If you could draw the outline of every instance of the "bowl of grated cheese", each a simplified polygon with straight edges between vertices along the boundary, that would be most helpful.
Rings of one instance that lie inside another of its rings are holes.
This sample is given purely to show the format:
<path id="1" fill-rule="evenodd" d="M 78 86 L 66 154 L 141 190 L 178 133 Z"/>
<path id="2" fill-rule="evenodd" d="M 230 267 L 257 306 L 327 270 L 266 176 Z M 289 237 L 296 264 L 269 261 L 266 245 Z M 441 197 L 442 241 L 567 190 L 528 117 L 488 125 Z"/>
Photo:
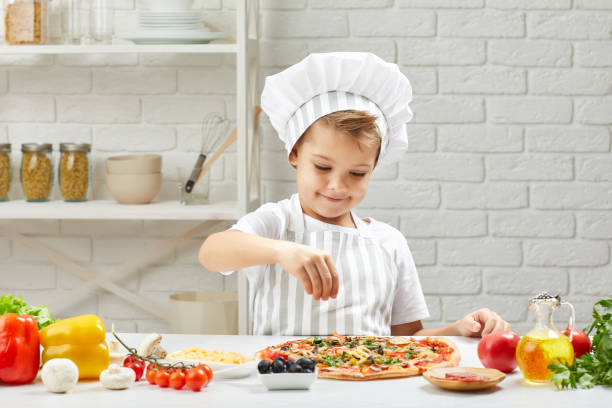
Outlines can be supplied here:
<path id="1" fill-rule="evenodd" d="M 240 353 L 206 349 L 194 347 L 190 347 L 170 354 L 165 359 L 170 362 L 180 362 L 196 364 L 206 363 L 213 370 L 214 378 L 224 378 L 228 379 L 243 378 L 248 376 L 255 371 L 256 365 L 255 359 L 246 357 Z"/>

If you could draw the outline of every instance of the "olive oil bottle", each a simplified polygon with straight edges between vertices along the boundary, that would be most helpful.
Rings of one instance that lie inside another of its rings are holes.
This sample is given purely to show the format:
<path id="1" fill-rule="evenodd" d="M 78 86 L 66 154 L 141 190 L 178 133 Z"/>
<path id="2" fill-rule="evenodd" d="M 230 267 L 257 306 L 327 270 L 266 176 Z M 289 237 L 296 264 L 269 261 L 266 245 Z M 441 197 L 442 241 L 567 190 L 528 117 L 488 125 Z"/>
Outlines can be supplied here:
<path id="1" fill-rule="evenodd" d="M 554 311 L 562 305 L 569 305 L 571 312 L 568 326 L 572 331 L 575 314 L 572 304 L 565 302 L 561 303 L 559 296 L 553 297 L 544 292 L 530 300 L 529 309 L 534 311 L 536 316 L 536 324 L 534 328 L 521 338 L 516 350 L 516 360 L 526 382 L 532 384 L 543 384 L 548 383 L 553 373 L 548 369 L 548 365 L 553 362 L 573 363 L 574 353 L 571 341 L 554 327 L 553 318 Z"/>

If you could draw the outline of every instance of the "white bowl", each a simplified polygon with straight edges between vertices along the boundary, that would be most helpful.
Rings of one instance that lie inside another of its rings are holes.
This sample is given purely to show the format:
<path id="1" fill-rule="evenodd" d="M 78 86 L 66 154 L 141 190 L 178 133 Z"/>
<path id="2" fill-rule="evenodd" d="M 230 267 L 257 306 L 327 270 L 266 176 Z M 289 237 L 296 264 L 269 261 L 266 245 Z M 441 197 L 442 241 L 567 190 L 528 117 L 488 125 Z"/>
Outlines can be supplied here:
<path id="1" fill-rule="evenodd" d="M 180 11 L 191 10 L 193 6 L 193 0 L 140 0 L 140 8 L 144 10 L 157 11 Z"/>
<path id="2" fill-rule="evenodd" d="M 308 390 L 317 377 L 317 369 L 311 373 L 276 373 L 262 374 L 258 372 L 258 375 L 261 381 L 268 390 L 288 390 L 292 389 L 301 390 Z"/>
<path id="3" fill-rule="evenodd" d="M 189 364 L 207 364 L 213 371 L 214 379 L 236 379 L 250 376 L 256 369 L 257 362 L 253 360 L 242 364 L 230 364 L 215 362 L 185 359 L 167 358 L 164 360 L 171 362 L 181 362 Z"/>
<path id="4" fill-rule="evenodd" d="M 106 173 L 106 185 L 113 198 L 121 204 L 148 204 L 155 198 L 161 189 L 162 181 L 162 173 L 146 174 L 110 174 Z"/>

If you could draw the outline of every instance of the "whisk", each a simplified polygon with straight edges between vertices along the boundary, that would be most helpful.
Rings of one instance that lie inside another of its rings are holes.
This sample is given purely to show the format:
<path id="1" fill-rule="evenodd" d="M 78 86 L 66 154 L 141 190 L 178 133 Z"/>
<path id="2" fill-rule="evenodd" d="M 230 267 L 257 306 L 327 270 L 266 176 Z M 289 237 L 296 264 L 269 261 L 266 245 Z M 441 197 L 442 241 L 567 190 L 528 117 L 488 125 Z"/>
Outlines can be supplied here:
<path id="1" fill-rule="evenodd" d="M 207 158 L 214 152 L 218 150 L 225 137 L 227 134 L 229 127 L 229 121 L 214 113 L 209 113 L 204 118 L 202 124 L 202 145 L 200 154 L 185 186 L 185 192 L 190 193 L 198 180 L 204 164 Z"/>

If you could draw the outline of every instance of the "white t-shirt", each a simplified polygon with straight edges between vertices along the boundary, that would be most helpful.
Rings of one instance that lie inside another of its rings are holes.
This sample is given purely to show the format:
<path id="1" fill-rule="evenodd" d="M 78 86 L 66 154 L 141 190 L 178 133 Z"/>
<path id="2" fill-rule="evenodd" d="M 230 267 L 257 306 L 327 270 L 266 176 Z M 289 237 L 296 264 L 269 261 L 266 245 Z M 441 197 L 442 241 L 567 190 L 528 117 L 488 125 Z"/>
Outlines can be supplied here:
<path id="1" fill-rule="evenodd" d="M 304 214 L 303 217 L 305 229 L 309 231 L 338 231 L 370 237 L 378 240 L 383 249 L 387 251 L 395 262 L 398 270 L 398 279 L 392 307 L 391 325 L 398 325 L 424 319 L 429 316 L 414 262 L 405 238 L 398 230 L 389 225 L 370 218 L 363 220 L 351 211 L 352 216 L 357 228 L 352 228 L 340 226 L 323 222 Z M 298 194 L 294 194 L 290 199 L 286 199 L 276 203 L 266 203 L 253 212 L 247 214 L 238 220 L 231 228 L 247 233 L 273 239 L 281 239 L 284 231 L 291 230 L 295 231 L 295 222 L 301 218 L 302 212 Z M 259 287 L 267 265 L 259 265 L 243 269 L 249 281 L 250 301 L 251 311 L 253 306 L 254 290 Z M 223 273 L 230 275 L 233 271 Z"/>

